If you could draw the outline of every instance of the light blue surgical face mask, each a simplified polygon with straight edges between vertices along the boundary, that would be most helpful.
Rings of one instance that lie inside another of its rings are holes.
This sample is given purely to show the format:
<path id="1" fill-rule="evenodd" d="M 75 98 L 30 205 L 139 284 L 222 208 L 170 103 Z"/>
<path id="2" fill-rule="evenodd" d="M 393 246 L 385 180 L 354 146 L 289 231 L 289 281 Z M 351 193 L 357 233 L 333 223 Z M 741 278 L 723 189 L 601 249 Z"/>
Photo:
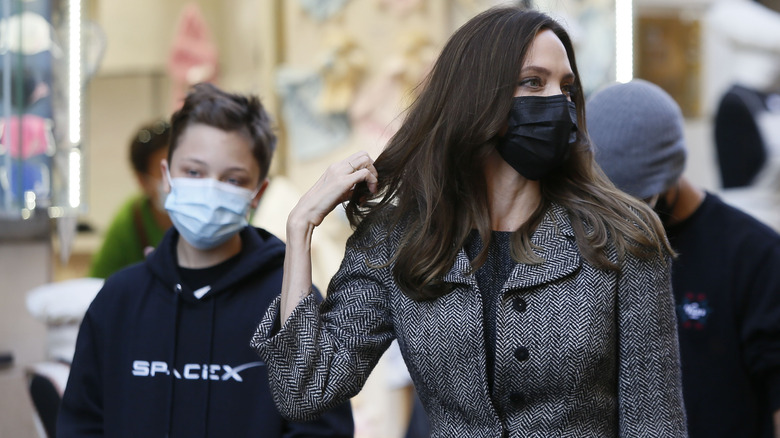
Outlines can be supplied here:
<path id="1" fill-rule="evenodd" d="M 172 222 L 180 234 L 190 245 L 200 250 L 212 249 L 226 242 L 248 224 L 247 215 L 250 203 L 258 192 L 208 178 L 171 178 L 168 171 L 166 175 L 171 186 L 171 191 L 165 199 L 165 208 L 168 212 Z"/>

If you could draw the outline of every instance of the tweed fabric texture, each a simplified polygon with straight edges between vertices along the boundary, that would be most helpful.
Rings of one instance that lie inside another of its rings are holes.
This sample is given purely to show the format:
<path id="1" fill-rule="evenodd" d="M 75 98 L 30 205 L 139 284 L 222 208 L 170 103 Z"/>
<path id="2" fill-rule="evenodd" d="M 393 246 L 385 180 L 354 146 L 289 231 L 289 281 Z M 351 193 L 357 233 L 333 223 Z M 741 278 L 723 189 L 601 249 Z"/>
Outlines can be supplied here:
<path id="1" fill-rule="evenodd" d="M 342 266 L 331 282 L 327 297 L 319 307 L 311 296 L 302 300 L 278 332 L 279 299 L 268 309 L 250 344 L 267 363 L 274 400 L 284 416 L 303 420 L 356 394 L 393 338 L 397 338 L 402 354 L 431 423 L 432 437 L 687 437 L 682 403 L 678 349 L 668 259 L 641 260 L 627 254 L 619 273 L 596 269 L 580 257 L 568 215 L 561 206 L 553 205 L 531 238 L 545 262 L 537 265 L 518 264 L 503 287 L 496 323 L 497 333 L 493 401 L 488 390 L 482 300 L 466 254 L 462 248 L 444 280 L 453 285 L 453 292 L 435 300 L 418 302 L 408 299 L 393 282 L 391 267 L 369 268 L 387 262 L 398 245 L 402 230 L 395 228 L 384 242 L 384 227 L 362 224 L 349 240 Z"/>
<path id="2" fill-rule="evenodd" d="M 586 103 L 587 123 L 589 135 L 594 145 L 596 161 L 611 181 L 619 188 L 627 193 L 640 199 L 645 199 L 664 192 L 676 182 L 682 174 L 685 166 L 686 154 L 682 113 L 678 105 L 668 94 L 655 84 L 639 79 L 630 82 L 613 84 L 593 94 Z"/>

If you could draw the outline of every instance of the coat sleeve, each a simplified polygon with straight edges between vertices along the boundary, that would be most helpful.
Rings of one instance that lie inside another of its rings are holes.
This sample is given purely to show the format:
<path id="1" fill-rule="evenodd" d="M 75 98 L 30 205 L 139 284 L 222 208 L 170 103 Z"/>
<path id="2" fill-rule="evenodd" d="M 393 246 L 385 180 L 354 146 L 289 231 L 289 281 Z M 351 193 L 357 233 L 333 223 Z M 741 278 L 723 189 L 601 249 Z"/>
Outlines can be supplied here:
<path id="1" fill-rule="evenodd" d="M 327 296 L 320 306 L 313 295 L 306 297 L 299 303 L 283 326 L 276 332 L 279 322 L 279 297 L 270 305 L 250 344 L 267 364 L 270 384 L 274 400 L 283 416 L 295 420 L 310 420 L 317 414 L 346 401 L 358 393 L 382 354 L 394 338 L 390 315 L 388 295 L 389 276 L 387 268 L 373 268 L 381 263 L 377 258 L 381 249 L 376 246 L 369 250 L 355 236 L 350 238 L 340 269 L 331 281 Z"/>
<path id="2" fill-rule="evenodd" d="M 642 260 L 627 253 L 619 279 L 617 301 L 619 362 L 618 389 L 619 419 L 620 437 L 687 437 L 686 421 L 681 388 L 681 372 L 673 297 L 671 290 L 671 261 L 656 257 Z"/>
<path id="3" fill-rule="evenodd" d="M 283 438 L 310 438 L 321 437 L 344 438 L 352 438 L 354 435 L 354 422 L 352 414 L 351 403 L 348 401 L 327 410 L 313 420 L 309 421 L 301 422 L 290 421 L 286 422 L 284 431 L 282 435 Z M 313 287 L 312 294 L 318 303 L 322 301 L 322 296 L 317 288 Z"/>
<path id="4" fill-rule="evenodd" d="M 61 404 L 56 427 L 58 437 L 62 438 L 79 437 L 102 437 L 104 428 L 103 421 L 103 395 L 101 385 L 101 371 L 98 356 L 98 348 L 96 344 L 94 326 L 92 322 L 91 312 L 88 311 L 81 324 L 78 336 L 73 360 L 66 387 Z"/>

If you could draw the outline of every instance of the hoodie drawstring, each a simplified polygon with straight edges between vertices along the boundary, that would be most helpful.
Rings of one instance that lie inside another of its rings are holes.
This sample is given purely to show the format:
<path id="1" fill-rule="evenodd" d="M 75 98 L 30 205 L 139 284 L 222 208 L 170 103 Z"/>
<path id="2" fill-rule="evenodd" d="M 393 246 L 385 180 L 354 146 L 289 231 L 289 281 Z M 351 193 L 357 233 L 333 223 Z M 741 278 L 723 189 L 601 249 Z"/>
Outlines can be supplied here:
<path id="1" fill-rule="evenodd" d="M 209 334 L 209 349 L 208 364 L 213 363 L 214 339 L 214 335 L 216 320 L 216 297 L 210 297 L 211 304 L 211 324 Z M 206 379 L 207 381 L 206 396 L 205 411 L 203 416 L 204 420 L 204 424 L 203 429 L 205 438 L 208 434 L 210 403 L 211 378 L 210 377 Z"/>
<path id="2" fill-rule="evenodd" d="M 178 340 L 178 333 L 180 313 L 182 286 L 180 284 L 176 284 L 174 288 L 174 298 L 173 333 L 173 343 L 171 355 L 170 370 L 171 377 L 170 382 L 168 418 L 167 417 L 166 437 L 170 437 L 171 431 L 174 399 L 174 395 L 176 376 L 176 356 Z"/>

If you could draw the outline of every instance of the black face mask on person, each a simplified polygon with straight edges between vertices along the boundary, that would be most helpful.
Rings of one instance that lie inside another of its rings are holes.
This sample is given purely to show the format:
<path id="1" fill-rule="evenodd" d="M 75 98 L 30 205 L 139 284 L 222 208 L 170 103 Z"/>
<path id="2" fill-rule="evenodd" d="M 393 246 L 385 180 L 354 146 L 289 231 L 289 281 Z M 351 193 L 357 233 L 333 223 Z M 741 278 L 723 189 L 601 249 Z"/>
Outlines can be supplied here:
<path id="1" fill-rule="evenodd" d="M 539 180 L 561 165 L 568 156 L 571 144 L 575 143 L 578 129 L 575 105 L 563 95 L 548 96 L 527 96 L 515 97 L 509 116 L 507 133 L 498 141 L 497 149 L 502 158 L 524 177 L 531 180 Z"/>
<path id="2" fill-rule="evenodd" d="M 669 191 L 660 194 L 658 199 L 652 207 L 654 211 L 658 216 L 665 228 L 675 223 L 675 219 L 673 215 L 674 210 L 679 199 L 679 189 L 674 185 Z M 674 190 L 674 196 L 671 202 L 666 200 L 670 190 Z"/>

